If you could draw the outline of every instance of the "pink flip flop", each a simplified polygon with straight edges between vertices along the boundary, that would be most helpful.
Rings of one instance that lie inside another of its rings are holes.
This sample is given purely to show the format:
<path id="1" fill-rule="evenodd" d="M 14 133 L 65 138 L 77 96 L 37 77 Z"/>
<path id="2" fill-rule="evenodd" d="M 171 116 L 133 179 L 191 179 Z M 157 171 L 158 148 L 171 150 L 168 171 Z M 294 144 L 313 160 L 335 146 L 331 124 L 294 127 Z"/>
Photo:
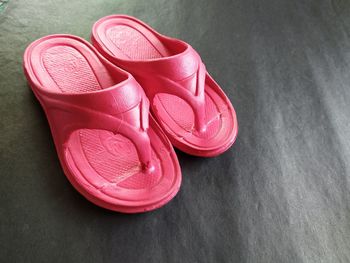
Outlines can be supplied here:
<path id="1" fill-rule="evenodd" d="M 67 35 L 50 35 L 42 38 L 32 43 L 26 50 L 24 56 L 24 70 L 29 83 L 34 93 L 41 104 L 48 119 L 60 161 L 67 177 L 74 187 L 90 201 L 102 207 L 119 212 L 132 213 L 148 211 L 158 208 L 172 199 L 178 191 L 181 183 L 181 173 L 178 161 L 171 144 L 153 118 L 149 116 L 149 103 L 141 87 L 131 75 L 110 63 L 97 52 L 94 47 L 84 40 L 78 37 Z"/>
<path id="2" fill-rule="evenodd" d="M 205 67 L 196 51 L 188 44 L 180 40 L 167 37 L 160 34 L 144 23 L 132 17 L 124 15 L 113 15 L 102 18 L 94 24 L 91 37 L 93 44 L 108 60 L 131 73 L 142 86 L 151 102 L 151 110 L 156 119 L 163 129 L 174 146 L 187 153 L 204 157 L 215 156 L 227 150 L 234 142 L 237 136 L 238 126 L 235 111 L 226 95 L 219 86 L 206 71 Z"/>

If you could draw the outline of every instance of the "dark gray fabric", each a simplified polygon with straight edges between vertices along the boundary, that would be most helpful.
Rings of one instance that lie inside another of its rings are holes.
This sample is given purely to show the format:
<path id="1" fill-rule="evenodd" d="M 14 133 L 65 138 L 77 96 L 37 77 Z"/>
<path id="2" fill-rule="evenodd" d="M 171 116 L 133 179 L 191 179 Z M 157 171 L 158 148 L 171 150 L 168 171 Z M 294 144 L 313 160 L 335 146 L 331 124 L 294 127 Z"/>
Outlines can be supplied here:
<path id="1" fill-rule="evenodd" d="M 0 247 L 0 262 L 261 262 L 350 262 L 350 256 L 350 73 L 350 0 L 327 0 L 293 1 L 288 0 L 180 1 L 155 0 L 119 1 L 13 1 L 0 8 Z M 88 39 L 92 24 L 100 17 L 115 13 L 124 13 L 136 16 L 164 34 L 186 40 L 200 53 L 209 71 L 229 96 L 237 112 L 240 127 L 238 139 L 231 149 L 219 157 L 207 159 L 194 157 L 178 152 L 183 174 L 183 185 L 177 197 L 165 207 L 154 212 L 137 215 L 125 215 L 111 212 L 94 206 L 77 193 L 65 178 L 57 157 L 45 116 L 27 86 L 21 67 L 23 50 L 31 41 L 48 34 L 65 33 L 78 35 Z"/>

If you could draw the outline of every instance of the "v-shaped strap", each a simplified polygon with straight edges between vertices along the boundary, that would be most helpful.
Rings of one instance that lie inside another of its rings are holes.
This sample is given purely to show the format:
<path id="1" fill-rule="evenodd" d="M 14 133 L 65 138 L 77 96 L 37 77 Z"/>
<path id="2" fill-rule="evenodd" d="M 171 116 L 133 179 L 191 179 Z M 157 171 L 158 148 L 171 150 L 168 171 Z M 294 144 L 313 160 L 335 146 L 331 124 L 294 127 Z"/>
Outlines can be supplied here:
<path id="1" fill-rule="evenodd" d="M 146 85 L 145 90 L 151 102 L 158 93 L 165 93 L 177 96 L 186 101 L 191 107 L 193 111 L 195 119 L 194 127 L 197 131 L 202 132 L 206 130 L 205 105 L 205 89 L 206 69 L 200 58 L 200 57 L 192 47 L 188 46 L 188 49 L 183 53 L 176 56 L 158 60 L 154 60 L 141 63 L 138 62 L 137 69 L 133 69 L 137 76 L 141 78 Z"/>
<path id="2" fill-rule="evenodd" d="M 203 63 L 199 63 L 198 71 L 195 74 L 195 83 L 194 94 L 187 88 L 181 85 L 179 82 L 165 76 L 158 75 L 154 76 L 158 79 L 159 83 L 159 87 L 156 92 L 151 92 L 150 100 L 153 100 L 154 96 L 158 93 L 165 93 L 177 96 L 186 101 L 191 107 L 193 111 L 195 119 L 195 126 L 194 128 L 198 131 L 202 132 L 206 130 L 205 113 L 205 92 L 204 94 L 206 69 Z"/>
<path id="3" fill-rule="evenodd" d="M 138 91 L 141 95 L 137 104 L 132 106 L 128 105 L 125 111 L 125 105 L 119 105 L 124 102 L 129 103 L 124 99 L 117 101 L 113 100 L 115 97 L 111 94 L 102 97 L 111 101 L 108 107 L 102 106 L 105 110 L 101 110 L 101 107 L 88 107 L 85 102 L 92 99 L 79 98 L 80 95 L 73 95 L 75 103 L 68 100 L 62 100 L 62 96 L 54 98 L 45 97 L 45 104 L 48 104 L 47 109 L 53 120 L 53 125 L 61 129 L 58 135 L 59 141 L 66 150 L 68 140 L 71 134 L 75 131 L 81 129 L 99 129 L 111 131 L 115 134 L 121 134 L 130 140 L 134 145 L 137 151 L 143 169 L 148 172 L 152 171 L 153 167 L 151 160 L 151 146 L 149 137 L 147 132 L 148 126 L 149 102 L 141 90 Z M 90 97 L 95 95 L 90 94 Z M 106 104 L 106 100 L 104 103 L 101 104 Z"/>

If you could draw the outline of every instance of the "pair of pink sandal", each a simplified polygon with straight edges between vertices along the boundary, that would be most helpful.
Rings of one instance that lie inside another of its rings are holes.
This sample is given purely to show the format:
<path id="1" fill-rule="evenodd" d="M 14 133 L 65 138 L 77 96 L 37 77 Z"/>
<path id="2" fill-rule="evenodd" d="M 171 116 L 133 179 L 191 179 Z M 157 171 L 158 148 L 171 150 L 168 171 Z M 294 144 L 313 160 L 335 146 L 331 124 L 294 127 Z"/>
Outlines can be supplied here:
<path id="1" fill-rule="evenodd" d="M 185 42 L 161 35 L 139 20 L 125 15 L 113 15 L 101 19 L 94 24 L 92 31 L 92 45 L 79 37 L 68 35 L 50 35 L 33 42 L 26 50 L 24 56 L 24 70 L 29 83 L 34 93 L 40 102 L 47 116 L 61 164 L 69 180 L 78 191 L 90 201 L 102 207 L 116 211 L 130 213 L 149 211 L 160 207 L 170 201 L 178 192 L 181 182 L 181 172 L 177 157 L 171 144 L 189 154 L 206 157 L 218 155 L 228 149 L 233 143 L 237 134 L 237 122 L 235 112 L 229 100 L 219 86 L 210 76 L 196 51 Z M 153 115 L 148 114 L 150 106 Z"/>

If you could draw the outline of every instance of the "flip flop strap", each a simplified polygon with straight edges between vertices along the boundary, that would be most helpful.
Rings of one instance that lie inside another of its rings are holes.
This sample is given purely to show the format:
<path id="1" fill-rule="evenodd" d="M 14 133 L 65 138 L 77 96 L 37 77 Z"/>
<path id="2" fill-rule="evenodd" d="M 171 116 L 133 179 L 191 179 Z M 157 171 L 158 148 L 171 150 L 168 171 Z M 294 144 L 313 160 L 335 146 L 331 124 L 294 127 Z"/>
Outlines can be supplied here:
<path id="1" fill-rule="evenodd" d="M 146 97 L 143 97 L 138 105 L 139 109 L 140 127 L 136 127 L 128 122 L 122 117 L 128 113 L 126 112 L 116 115 L 111 115 L 107 113 L 85 107 L 80 105 L 76 105 L 66 102 L 49 99 L 50 101 L 48 109 L 53 117 L 55 123 L 62 128 L 61 135 L 59 138 L 60 142 L 63 146 L 64 150 L 68 147 L 67 143 L 69 138 L 74 131 L 81 129 L 97 129 L 106 130 L 114 133 L 115 134 L 120 134 L 128 138 L 134 145 L 136 149 L 143 168 L 147 170 L 152 167 L 151 158 L 151 146 L 149 137 L 147 132 L 148 124 L 148 113 L 149 103 Z"/>
<path id="2" fill-rule="evenodd" d="M 150 77 L 156 79 L 157 86 L 150 89 L 146 91 L 148 96 L 151 102 L 158 93 L 165 93 L 177 96 L 186 101 L 191 107 L 193 111 L 195 119 L 195 129 L 199 131 L 203 131 L 206 129 L 205 108 L 205 87 L 206 69 L 204 64 L 200 61 L 198 64 L 198 68 L 195 73 L 195 87 L 194 92 L 184 86 L 180 81 L 176 81 L 166 76 L 157 74 Z"/>

